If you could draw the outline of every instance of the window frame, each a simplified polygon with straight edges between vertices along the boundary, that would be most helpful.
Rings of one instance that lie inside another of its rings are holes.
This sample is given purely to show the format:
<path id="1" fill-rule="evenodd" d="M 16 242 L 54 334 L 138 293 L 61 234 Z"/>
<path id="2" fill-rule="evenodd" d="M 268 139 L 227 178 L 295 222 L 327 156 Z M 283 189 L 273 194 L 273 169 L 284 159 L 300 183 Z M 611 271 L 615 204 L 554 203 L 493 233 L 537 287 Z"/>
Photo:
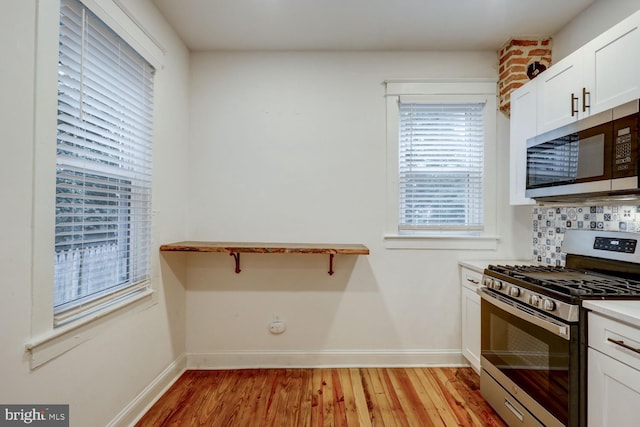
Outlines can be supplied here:
<path id="1" fill-rule="evenodd" d="M 497 219 L 496 170 L 497 124 L 496 79 L 461 79 L 457 80 L 385 81 L 386 91 L 387 199 L 386 227 L 384 237 L 385 247 L 391 249 L 440 249 L 493 250 L 497 249 Z M 485 129 L 483 188 L 484 214 L 484 226 L 481 232 L 463 233 L 446 230 L 433 230 L 399 231 L 399 101 L 401 97 L 404 102 L 487 102 L 484 111 Z"/>
<path id="2" fill-rule="evenodd" d="M 33 181 L 32 278 L 31 336 L 24 345 L 30 357 L 31 370 L 59 356 L 95 336 L 101 328 L 110 322 L 134 312 L 144 310 L 157 303 L 157 297 L 153 287 L 154 279 L 157 275 L 157 261 L 152 258 L 150 287 L 133 298 L 116 302 L 107 308 L 54 328 L 54 271 L 56 148 L 58 96 L 58 51 L 60 16 L 60 1 L 41 1 L 37 3 L 34 76 L 35 90 L 33 133 Z M 158 71 L 162 70 L 164 50 L 131 15 L 117 0 L 79 0 L 137 51 Z M 155 244 L 151 233 L 151 248 Z"/>
<path id="3" fill-rule="evenodd" d="M 59 62 L 57 147 L 55 268 L 54 291 L 54 326 L 58 327 L 145 291 L 150 283 L 150 244 L 153 100 L 154 67 L 79 0 L 61 0 Z"/>

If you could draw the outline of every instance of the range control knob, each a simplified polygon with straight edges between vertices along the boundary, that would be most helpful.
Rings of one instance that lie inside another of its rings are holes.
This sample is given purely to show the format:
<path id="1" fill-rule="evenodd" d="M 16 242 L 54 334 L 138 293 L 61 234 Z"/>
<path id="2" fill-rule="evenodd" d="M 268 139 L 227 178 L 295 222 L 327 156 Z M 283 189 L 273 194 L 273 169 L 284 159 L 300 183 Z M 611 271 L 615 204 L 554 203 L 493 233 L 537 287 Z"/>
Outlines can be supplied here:
<path id="1" fill-rule="evenodd" d="M 501 290 L 503 286 L 501 281 L 497 280 L 493 280 L 493 283 L 492 288 L 496 290 Z"/>
<path id="2" fill-rule="evenodd" d="M 484 285 L 489 288 L 492 288 L 493 283 L 493 279 L 492 279 L 488 277 L 484 277 L 483 280 Z"/>
<path id="3" fill-rule="evenodd" d="M 530 304 L 537 307 L 538 306 L 540 302 L 540 298 L 536 295 L 531 295 L 529 300 Z"/>
<path id="4" fill-rule="evenodd" d="M 543 302 L 543 308 L 548 311 L 552 311 L 554 310 L 556 306 L 553 300 L 545 299 Z"/>
<path id="5" fill-rule="evenodd" d="M 520 290 L 518 287 L 512 286 L 509 290 L 509 295 L 513 297 L 518 297 L 520 294 Z"/>

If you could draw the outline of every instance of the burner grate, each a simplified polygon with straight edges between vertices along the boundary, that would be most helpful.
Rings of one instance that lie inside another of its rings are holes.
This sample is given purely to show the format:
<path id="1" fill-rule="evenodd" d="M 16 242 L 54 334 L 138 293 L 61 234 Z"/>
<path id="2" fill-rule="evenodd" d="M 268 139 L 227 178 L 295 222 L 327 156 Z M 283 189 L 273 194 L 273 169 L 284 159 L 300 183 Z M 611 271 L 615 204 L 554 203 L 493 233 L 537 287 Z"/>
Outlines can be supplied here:
<path id="1" fill-rule="evenodd" d="M 563 267 L 528 265 L 515 265 L 511 266 L 499 265 L 490 265 L 488 269 L 535 286 L 553 291 L 563 295 L 579 297 L 609 297 L 640 296 L 640 282 L 633 280 L 591 272 L 586 272 Z"/>

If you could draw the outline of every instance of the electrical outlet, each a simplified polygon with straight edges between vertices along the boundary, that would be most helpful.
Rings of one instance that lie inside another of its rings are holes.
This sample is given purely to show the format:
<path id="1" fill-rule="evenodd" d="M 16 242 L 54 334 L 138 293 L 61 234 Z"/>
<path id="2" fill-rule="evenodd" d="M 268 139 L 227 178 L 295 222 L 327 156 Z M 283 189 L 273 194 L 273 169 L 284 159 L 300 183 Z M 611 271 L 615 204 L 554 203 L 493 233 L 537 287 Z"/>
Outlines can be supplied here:
<path id="1" fill-rule="evenodd" d="M 280 334 L 284 332 L 286 328 L 285 322 L 276 315 L 274 315 L 272 320 L 269 324 L 269 329 L 270 333 L 275 334 Z"/>

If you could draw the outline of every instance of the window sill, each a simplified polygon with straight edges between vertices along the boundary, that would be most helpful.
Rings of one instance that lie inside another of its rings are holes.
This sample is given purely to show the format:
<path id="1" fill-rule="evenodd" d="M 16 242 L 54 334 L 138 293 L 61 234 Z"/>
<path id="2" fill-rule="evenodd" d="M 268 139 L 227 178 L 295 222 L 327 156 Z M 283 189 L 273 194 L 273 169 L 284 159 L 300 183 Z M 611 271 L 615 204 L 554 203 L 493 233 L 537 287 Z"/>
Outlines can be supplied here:
<path id="1" fill-rule="evenodd" d="M 436 235 L 384 235 L 384 246 L 388 249 L 426 249 L 449 250 L 496 250 L 499 236 L 458 236 Z"/>
<path id="2" fill-rule="evenodd" d="M 31 369 L 34 369 L 63 354 L 95 336 L 101 326 L 113 319 L 120 318 L 126 314 L 140 311 L 148 308 L 155 304 L 154 292 L 151 288 L 141 293 L 120 303 L 112 305 L 99 312 L 67 325 L 59 327 L 34 338 L 26 343 L 26 349 L 30 356 Z"/>

